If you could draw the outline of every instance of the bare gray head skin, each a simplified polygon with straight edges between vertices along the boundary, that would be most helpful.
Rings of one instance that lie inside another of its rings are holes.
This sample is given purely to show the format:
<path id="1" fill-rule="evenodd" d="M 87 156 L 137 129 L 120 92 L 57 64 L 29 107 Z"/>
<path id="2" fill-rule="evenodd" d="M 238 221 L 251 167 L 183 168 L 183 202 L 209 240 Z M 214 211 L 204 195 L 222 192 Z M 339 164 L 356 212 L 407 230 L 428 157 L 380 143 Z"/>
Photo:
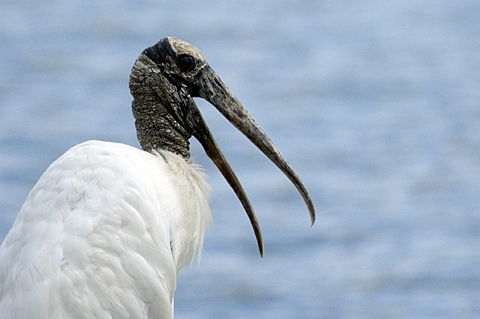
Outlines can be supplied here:
<path id="1" fill-rule="evenodd" d="M 243 188 L 214 139 L 193 99 L 195 97 L 202 97 L 214 106 L 239 130 L 269 158 L 294 184 L 302 196 L 309 210 L 312 226 L 315 221 L 315 212 L 312 200 L 306 188 L 295 171 L 257 123 L 228 88 L 208 65 L 202 53 L 192 45 L 179 39 L 168 37 L 143 51 L 133 66 L 129 84 L 133 99 L 132 106 L 138 138 L 143 150 L 148 151 L 164 149 L 176 153 L 189 160 L 189 139 L 192 135 L 201 143 L 206 153 L 220 171 L 234 191 L 241 202 L 252 224 L 261 256 L 263 256 L 264 246 L 260 228 L 253 209 Z"/>

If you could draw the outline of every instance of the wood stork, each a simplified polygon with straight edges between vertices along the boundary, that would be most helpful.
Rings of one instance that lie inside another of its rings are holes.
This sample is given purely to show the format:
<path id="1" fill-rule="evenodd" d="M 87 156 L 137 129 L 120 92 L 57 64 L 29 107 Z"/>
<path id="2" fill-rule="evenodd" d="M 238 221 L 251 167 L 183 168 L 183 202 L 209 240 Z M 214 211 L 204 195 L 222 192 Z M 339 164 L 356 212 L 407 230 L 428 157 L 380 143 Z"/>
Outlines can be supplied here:
<path id="1" fill-rule="evenodd" d="M 201 52 L 189 43 L 169 37 L 144 50 L 133 65 L 129 85 L 134 98 L 132 105 L 138 138 L 143 150 L 116 143 L 89 141 L 71 148 L 48 168 L 31 191 L 18 216 L 0 249 L 0 317 L 5 319 L 54 318 L 172 318 L 176 278 L 182 268 L 202 246 L 205 228 L 211 217 L 207 201 L 208 188 L 201 171 L 189 160 L 189 137 L 195 136 L 233 189 L 245 208 L 254 230 L 260 251 L 263 257 L 263 241 L 255 214 L 243 189 L 212 136 L 192 97 L 201 97 L 213 104 L 233 125 L 243 133 L 274 163 L 287 175 L 302 195 L 308 207 L 313 225 L 315 217 L 312 201 L 304 185 L 292 168 L 264 132 L 210 67 Z"/>

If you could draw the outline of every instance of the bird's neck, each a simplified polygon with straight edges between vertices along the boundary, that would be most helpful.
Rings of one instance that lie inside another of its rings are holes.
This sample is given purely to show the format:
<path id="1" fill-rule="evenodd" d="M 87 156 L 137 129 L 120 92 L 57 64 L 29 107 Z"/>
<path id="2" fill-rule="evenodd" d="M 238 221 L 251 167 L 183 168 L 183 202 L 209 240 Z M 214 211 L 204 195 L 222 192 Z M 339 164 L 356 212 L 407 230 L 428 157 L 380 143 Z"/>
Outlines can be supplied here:
<path id="1" fill-rule="evenodd" d="M 137 137 L 144 151 L 160 150 L 166 150 L 182 156 L 186 159 L 190 158 L 189 147 L 189 139 L 191 135 L 186 129 L 181 116 L 175 115 L 179 107 L 175 102 L 163 88 L 171 83 L 161 83 L 167 80 L 160 75 L 154 63 L 147 57 L 142 54 L 137 60 L 133 68 L 129 83 L 132 96 L 134 97 L 132 104 L 132 109 L 135 120 L 135 124 L 137 132 Z"/>
<path id="2" fill-rule="evenodd" d="M 191 135 L 180 125 L 176 121 L 166 110 L 163 105 L 152 101 L 139 100 L 135 99 L 132 103 L 132 108 L 135 119 L 135 124 L 137 132 L 137 137 L 141 145 L 143 150 L 147 151 L 158 150 L 166 150 L 182 156 L 187 159 L 190 157 L 189 148 L 189 139 Z"/>

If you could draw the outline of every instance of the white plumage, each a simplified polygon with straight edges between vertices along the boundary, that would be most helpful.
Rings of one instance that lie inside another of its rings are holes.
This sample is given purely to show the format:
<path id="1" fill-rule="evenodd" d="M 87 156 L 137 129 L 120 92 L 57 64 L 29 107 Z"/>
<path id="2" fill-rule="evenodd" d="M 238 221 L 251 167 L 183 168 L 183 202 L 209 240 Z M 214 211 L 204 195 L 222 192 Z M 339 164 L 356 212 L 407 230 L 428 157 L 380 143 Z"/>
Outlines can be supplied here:
<path id="1" fill-rule="evenodd" d="M 188 139 L 192 136 L 197 138 L 237 195 L 245 209 L 254 229 L 261 255 L 263 255 L 263 242 L 259 226 L 250 203 L 236 176 L 213 138 L 192 97 L 202 97 L 211 103 L 242 132 L 287 175 L 301 193 L 309 209 L 313 224 L 315 218 L 313 204 L 307 190 L 293 169 L 263 131 L 208 65 L 200 51 L 186 42 L 172 38 L 165 38 L 142 53 L 134 64 L 130 79 L 130 89 L 133 96 L 132 109 L 136 121 L 137 135 L 143 150 L 120 144 L 96 141 L 85 142 L 72 148 L 50 165 L 30 193 L 0 249 L 0 319 L 102 318 L 172 318 L 176 279 L 183 266 L 201 249 L 206 225 L 212 219 L 207 200 L 209 188 L 205 181 L 201 170 L 190 162 Z"/>
<path id="2" fill-rule="evenodd" d="M 207 201 L 208 188 L 201 171 L 176 154 L 163 151 L 153 154 L 122 144 L 94 141 L 89 141 L 72 148 L 51 165 L 33 188 L 0 250 L 0 318 L 171 318 L 173 313 L 173 296 L 179 271 L 202 245 L 205 226 L 211 217 Z"/>

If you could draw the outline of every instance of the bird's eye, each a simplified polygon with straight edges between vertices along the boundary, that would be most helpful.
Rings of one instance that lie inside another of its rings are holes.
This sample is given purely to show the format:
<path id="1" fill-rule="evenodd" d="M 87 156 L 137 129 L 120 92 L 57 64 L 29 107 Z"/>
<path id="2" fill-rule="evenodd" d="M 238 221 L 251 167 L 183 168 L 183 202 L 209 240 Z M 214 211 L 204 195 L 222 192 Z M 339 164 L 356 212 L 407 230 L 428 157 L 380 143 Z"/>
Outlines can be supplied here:
<path id="1" fill-rule="evenodd" d="M 192 56 L 188 55 L 180 55 L 177 60 L 177 65 L 181 72 L 188 72 L 194 69 L 196 65 L 195 60 Z"/>

